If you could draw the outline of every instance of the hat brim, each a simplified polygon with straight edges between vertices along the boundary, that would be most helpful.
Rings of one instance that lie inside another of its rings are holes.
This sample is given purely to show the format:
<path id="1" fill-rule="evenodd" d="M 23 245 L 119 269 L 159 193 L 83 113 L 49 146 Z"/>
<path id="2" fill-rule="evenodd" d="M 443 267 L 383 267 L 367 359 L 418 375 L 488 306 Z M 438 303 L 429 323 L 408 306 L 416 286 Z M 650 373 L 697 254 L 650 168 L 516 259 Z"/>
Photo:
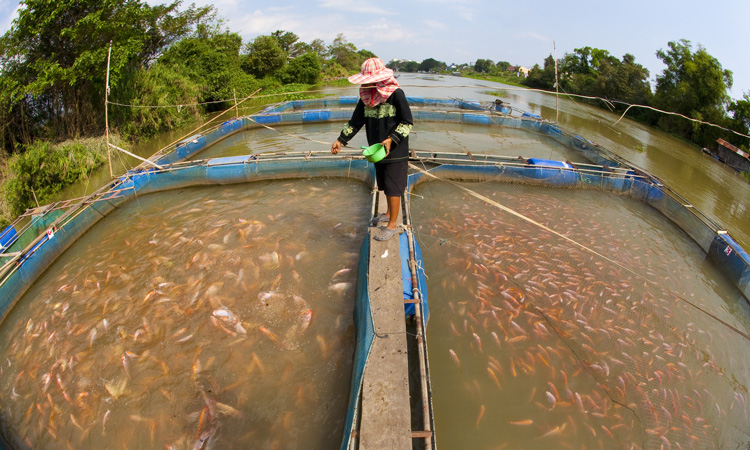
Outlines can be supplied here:
<path id="1" fill-rule="evenodd" d="M 349 82 L 353 84 L 363 84 L 374 83 L 387 80 L 393 76 L 393 70 L 386 68 L 375 74 L 367 75 L 360 73 L 348 77 Z"/>

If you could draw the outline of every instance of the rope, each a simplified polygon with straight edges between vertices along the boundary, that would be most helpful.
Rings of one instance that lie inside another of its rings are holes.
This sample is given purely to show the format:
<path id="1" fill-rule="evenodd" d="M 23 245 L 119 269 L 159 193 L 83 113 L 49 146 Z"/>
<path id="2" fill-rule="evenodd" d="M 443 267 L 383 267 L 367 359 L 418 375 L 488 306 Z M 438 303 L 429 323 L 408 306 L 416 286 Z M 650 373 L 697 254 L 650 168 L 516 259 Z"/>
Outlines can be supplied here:
<path id="1" fill-rule="evenodd" d="M 447 179 L 441 178 L 410 163 L 410 167 L 426 175 L 448 183 L 462 190 L 472 196 L 484 202 L 523 220 L 554 235 L 563 239 L 609 262 L 643 280 L 653 285 L 658 285 L 655 281 L 641 274 L 618 262 L 613 260 L 590 248 L 516 211 L 457 183 Z M 750 341 L 750 335 L 742 331 L 701 307 L 691 302 L 685 298 L 670 290 L 669 292 L 676 298 L 681 300 L 710 317 L 749 341 Z"/>
<path id="2" fill-rule="evenodd" d="M 526 91 L 539 92 L 559 96 L 576 97 L 594 100 L 599 100 L 605 103 L 608 108 L 615 109 L 614 103 L 629 105 L 621 116 L 613 125 L 617 125 L 625 116 L 630 109 L 634 107 L 648 109 L 668 115 L 675 115 L 691 121 L 717 128 L 730 132 L 741 137 L 750 139 L 750 135 L 745 134 L 708 122 L 691 118 L 680 113 L 665 111 L 645 105 L 635 104 L 593 96 L 589 96 L 578 94 L 573 94 L 565 92 L 561 93 L 542 89 L 514 87 L 503 87 L 502 91 Z M 232 102 L 236 99 L 226 99 L 203 102 L 166 105 L 140 105 L 126 104 L 109 101 L 105 102 L 111 105 L 134 108 L 178 108 L 211 104 Z M 267 94 L 256 96 L 253 98 L 263 98 L 297 94 L 312 93 L 318 93 L 336 91 L 351 90 L 353 87 L 344 87 L 340 88 L 331 88 Z M 497 86 L 480 85 L 464 85 L 448 86 L 451 88 L 471 88 L 482 87 L 490 89 L 497 89 Z M 422 85 L 412 84 L 404 84 L 403 87 L 427 88 L 438 88 L 443 89 L 447 86 Z"/>
<path id="3" fill-rule="evenodd" d="M 644 108 L 659 112 L 665 114 L 678 116 L 691 121 L 710 126 L 718 128 L 735 134 L 741 137 L 750 139 L 750 135 L 747 135 L 712 123 L 696 119 L 694 119 L 679 113 L 660 110 L 646 105 L 630 104 L 623 102 L 616 101 L 614 102 L 629 105 L 618 120 L 613 125 L 617 125 L 625 116 L 630 109 L 634 107 Z"/>
<path id="4" fill-rule="evenodd" d="M 156 156 L 161 154 L 167 149 L 179 142 L 183 140 L 187 137 L 193 134 L 202 128 L 216 120 L 232 109 L 237 107 L 244 102 L 255 95 L 255 94 L 261 90 L 261 87 L 251 94 L 243 99 L 239 102 L 227 109 L 223 111 L 215 117 L 207 122 L 202 124 L 198 127 L 162 148 L 153 154 L 149 159 L 155 158 Z"/>
<path id="5" fill-rule="evenodd" d="M 137 108 L 178 108 L 211 104 L 234 102 L 234 98 L 230 99 L 220 100 L 202 102 L 166 105 L 140 105 L 126 104 L 109 101 L 106 102 L 112 105 L 124 107 Z M 263 98 L 297 94 L 312 93 L 318 93 L 343 90 L 351 90 L 351 87 L 344 87 L 342 88 L 330 88 L 314 90 L 308 90 L 288 92 L 273 93 L 254 96 L 251 93 L 250 97 L 257 98 Z M 257 92 L 263 88 L 260 88 L 254 92 Z"/>
<path id="6" fill-rule="evenodd" d="M 280 134 L 292 137 L 317 143 L 323 144 L 328 146 L 332 144 L 330 142 L 326 142 L 320 141 L 307 137 L 293 134 L 280 131 L 279 130 L 265 124 L 258 122 L 251 117 L 247 117 L 247 119 L 256 124 L 268 129 L 276 132 Z"/>

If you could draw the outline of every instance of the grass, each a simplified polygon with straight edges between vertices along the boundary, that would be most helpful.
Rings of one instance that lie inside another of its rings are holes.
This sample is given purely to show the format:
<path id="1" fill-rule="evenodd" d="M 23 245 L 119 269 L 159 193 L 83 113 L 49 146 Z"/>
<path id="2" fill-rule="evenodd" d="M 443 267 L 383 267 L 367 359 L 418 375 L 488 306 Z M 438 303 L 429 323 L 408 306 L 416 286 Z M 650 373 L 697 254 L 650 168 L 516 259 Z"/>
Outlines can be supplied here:
<path id="1" fill-rule="evenodd" d="M 58 143 L 38 141 L 25 147 L 24 151 L 18 152 L 4 161 L 0 184 L 0 215 L 5 222 L 21 214 L 29 208 L 44 204 L 53 196 L 70 184 L 86 179 L 91 172 L 106 161 L 106 144 L 104 136 L 97 138 L 75 139 Z"/>
<path id="2" fill-rule="evenodd" d="M 461 74 L 465 77 L 480 80 L 484 80 L 506 84 L 519 87 L 528 87 L 522 84 L 522 80 L 524 79 L 516 76 L 492 75 L 479 74 L 474 73 L 472 74 Z"/>

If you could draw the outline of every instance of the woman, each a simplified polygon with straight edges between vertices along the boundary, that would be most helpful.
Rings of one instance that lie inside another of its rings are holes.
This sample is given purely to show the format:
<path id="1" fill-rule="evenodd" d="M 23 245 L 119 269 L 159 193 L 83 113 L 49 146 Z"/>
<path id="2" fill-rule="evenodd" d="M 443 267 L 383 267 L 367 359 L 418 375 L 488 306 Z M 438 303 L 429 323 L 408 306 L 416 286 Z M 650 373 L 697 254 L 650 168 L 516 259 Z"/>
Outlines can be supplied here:
<path id="1" fill-rule="evenodd" d="M 393 71 L 387 68 L 380 58 L 371 58 L 362 63 L 361 72 L 348 78 L 351 83 L 362 85 L 360 89 L 360 98 L 350 119 L 331 148 L 332 154 L 338 154 L 342 145 L 346 146 L 362 126 L 366 127 L 368 145 L 382 143 L 386 151 L 386 157 L 375 164 L 377 185 L 379 190 L 384 191 L 387 199 L 387 212 L 377 217 L 374 222 L 381 225 L 387 223 L 374 238 L 381 241 L 389 239 L 399 232 L 398 226 L 401 198 L 405 191 L 407 180 L 409 150 L 408 145 L 408 136 L 413 125 L 412 115 L 404 93 L 393 76 Z"/>

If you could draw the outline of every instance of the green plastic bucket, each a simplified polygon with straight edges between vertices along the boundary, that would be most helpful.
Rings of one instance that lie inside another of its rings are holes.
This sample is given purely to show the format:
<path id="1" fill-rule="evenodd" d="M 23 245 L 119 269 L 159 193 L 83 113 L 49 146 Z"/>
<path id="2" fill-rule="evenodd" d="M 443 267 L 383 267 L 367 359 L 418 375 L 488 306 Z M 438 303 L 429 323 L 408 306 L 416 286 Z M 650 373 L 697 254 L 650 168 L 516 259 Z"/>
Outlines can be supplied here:
<path id="1" fill-rule="evenodd" d="M 368 161 L 374 163 L 378 162 L 383 159 L 386 155 L 385 148 L 382 143 L 378 143 L 367 147 L 360 147 L 364 149 L 363 154 Z"/>

